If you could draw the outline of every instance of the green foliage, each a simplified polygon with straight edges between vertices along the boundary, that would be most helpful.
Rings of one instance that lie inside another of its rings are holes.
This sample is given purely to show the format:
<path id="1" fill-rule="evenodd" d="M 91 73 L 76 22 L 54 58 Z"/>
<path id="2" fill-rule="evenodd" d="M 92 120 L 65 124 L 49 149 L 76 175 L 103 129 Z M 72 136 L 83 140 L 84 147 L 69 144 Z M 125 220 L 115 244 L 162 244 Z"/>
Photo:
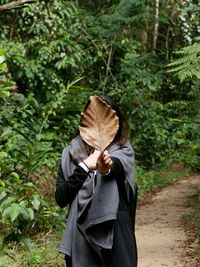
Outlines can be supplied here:
<path id="1" fill-rule="evenodd" d="M 200 124 L 198 120 L 193 120 L 195 121 L 190 120 L 192 121 L 188 121 L 183 124 L 182 128 L 179 129 L 178 135 L 180 151 L 183 152 L 178 155 L 180 161 L 184 162 L 188 165 L 195 171 L 199 171 L 200 169 L 199 163 L 200 161 L 200 141 L 199 143 L 200 137 L 200 133 L 199 128 L 200 130 Z"/>
<path id="2" fill-rule="evenodd" d="M 19 92 L 34 92 L 37 99 L 41 101 L 52 100 L 55 94 L 67 86 L 68 81 L 74 80 L 78 77 L 83 76 L 85 64 L 90 64 L 86 53 L 81 44 L 75 40 L 82 38 L 81 31 L 81 26 L 77 8 L 72 2 L 60 1 L 52 1 L 47 3 L 46 1 L 40 1 L 35 4 L 21 10 L 15 14 L 18 18 L 17 23 L 13 25 L 13 28 L 8 29 L 8 25 L 4 24 L 1 30 L 2 43 L 6 51 L 9 68 L 12 73 L 14 79 L 17 83 Z"/>
<path id="3" fill-rule="evenodd" d="M 0 49 L 0 97 L 2 100 L 10 95 L 10 89 L 13 88 L 14 84 L 13 82 L 8 80 L 8 78 L 6 78 L 6 74 L 8 77 L 7 63 L 6 65 L 5 59 L 5 55 L 4 51 L 1 46 Z"/>
<path id="4" fill-rule="evenodd" d="M 200 157 L 200 145 L 198 144 L 191 144 L 189 148 L 188 146 L 188 150 L 184 153 L 183 154 L 181 160 L 182 158 L 182 161 L 189 165 L 194 171 L 200 171 L 200 165 L 199 167 Z"/>
<path id="5" fill-rule="evenodd" d="M 188 78 L 191 79 L 195 78 L 200 79 L 200 37 L 197 37 L 195 43 L 186 47 L 185 47 L 175 53 L 180 56 L 179 59 L 174 60 L 174 61 L 166 66 L 170 68 L 168 71 L 173 73 L 182 81 Z"/>
<path id="6" fill-rule="evenodd" d="M 3 244 L 2 242 L 1 251 L 5 250 L 7 244 L 14 241 L 20 244 L 25 245 L 30 251 L 31 247 L 31 242 L 29 238 L 30 234 L 30 229 L 32 229 L 32 234 L 41 230 L 48 228 L 53 226 L 48 222 L 51 217 L 51 222 L 53 225 L 53 217 L 57 221 L 59 217 L 53 208 L 51 208 L 41 195 L 37 187 L 31 182 L 24 182 L 23 176 L 22 178 L 16 173 L 12 172 L 6 179 L 5 181 L 1 180 L 0 195 L 0 222 L 4 227 L 3 231 L 4 235 Z"/>
<path id="7" fill-rule="evenodd" d="M 100 34 L 102 38 L 110 38 L 115 37 L 121 34 L 121 32 L 132 27 L 134 28 L 138 27 L 141 28 L 143 24 L 141 23 L 144 18 L 146 12 L 143 1 L 133 0 L 121 0 L 117 5 L 113 5 L 107 13 L 106 12 L 102 12 L 102 14 L 98 15 L 96 18 L 95 24 L 93 24 L 92 29 L 96 34 Z"/>
<path id="8" fill-rule="evenodd" d="M 37 184 L 38 180 L 43 173 L 42 169 L 47 168 L 54 174 L 57 167 L 61 149 L 65 146 L 67 141 L 74 130 L 74 126 L 77 122 L 78 117 L 67 114 L 67 112 L 75 112 L 79 111 L 82 102 L 87 97 L 88 91 L 77 86 L 76 83 L 82 79 L 77 79 L 76 81 L 68 82 L 67 86 L 61 88 L 47 105 L 40 104 L 31 93 L 27 97 L 13 91 L 7 99 L 0 99 L 1 103 L 1 120 L 0 145 L 1 147 L 0 156 L 0 228 L 4 236 L 1 251 L 5 251 L 7 243 L 14 242 L 26 245 L 27 249 L 31 249 L 31 242 L 29 237 L 41 231 L 47 231 L 59 223 L 62 218 L 58 212 L 56 207 L 45 200 L 45 198 Z M 67 115 L 61 118 L 60 125 L 54 124 L 59 111 Z M 67 129 L 65 133 L 59 132 L 62 127 L 63 130 Z M 76 104 L 79 97 L 83 98 Z"/>
<path id="9" fill-rule="evenodd" d="M 42 173 L 41 168 L 48 168 L 55 174 L 61 149 L 65 146 L 70 134 L 70 130 L 74 130 L 72 122 L 77 123 L 77 119 L 69 116 L 66 125 L 61 124 L 60 128 L 67 129 L 66 133 L 56 133 L 59 131 L 59 125 L 52 126 L 53 118 L 55 118 L 59 110 L 66 108 L 65 113 L 68 108 L 66 102 L 63 108 L 63 103 L 70 90 L 78 80 L 69 84 L 55 95 L 55 100 L 50 102 L 49 105 L 43 106 L 30 94 L 26 97 L 16 93 L 10 96 L 8 101 L 2 107 L 2 132 L 0 140 L 5 152 L 0 153 L 1 161 L 1 181 L 2 185 L 1 189 L 0 214 L 1 224 L 4 225 L 4 243 L 15 241 L 19 243 L 24 243 L 30 247 L 27 237 L 41 231 L 50 229 L 56 225 L 63 216 L 58 216 L 57 208 L 53 207 L 47 202 L 36 184 L 36 182 Z M 76 85 L 73 92 L 77 94 L 78 87 Z M 7 112 L 7 107 L 11 107 L 12 102 L 12 107 L 9 114 Z M 61 118 L 65 122 L 66 118 Z M 71 101 L 77 97 L 74 97 Z"/>
<path id="10" fill-rule="evenodd" d="M 179 179 L 188 174 L 190 170 L 187 168 L 183 168 L 183 165 L 179 164 L 170 164 L 161 169 L 156 169 L 148 171 L 143 168 L 139 166 L 137 166 L 136 179 L 139 189 L 139 199 L 143 199 L 144 196 L 145 198 L 145 194 L 157 189 L 163 186 L 171 183 Z"/>
<path id="11" fill-rule="evenodd" d="M 1 146 L 0 157 L 0 226 L 3 230 L 4 237 L 1 246 L 1 252 L 4 251 L 6 245 L 9 243 L 14 241 L 26 245 L 30 250 L 31 246 L 31 243 L 28 237 L 30 234 L 30 228 L 32 229 L 32 233 L 52 227 L 49 220 L 51 217 L 51 222 L 52 224 L 55 217 L 58 221 L 58 214 L 44 199 L 36 185 L 30 180 L 30 175 L 33 174 L 39 163 L 49 149 L 47 146 L 39 149 L 38 139 L 41 134 L 43 129 L 46 125 L 46 120 L 43 120 L 41 125 L 38 125 L 31 116 L 34 109 L 30 104 L 34 99 L 28 99 L 32 101 L 27 101 L 21 96 L 16 94 L 12 95 L 8 98 L 1 98 L 1 119 L 0 146 Z M 2 62 L 5 65 L 1 68 L 4 81 L 6 81 L 5 70 L 6 72 L 6 65 Z M 20 101 L 25 105 L 20 108 L 15 104 L 16 98 Z M 8 82 L 9 88 L 15 83 Z M 9 114 L 6 107 L 10 107 Z M 26 121 L 28 117 L 30 121 Z M 37 103 L 35 100 L 35 106 Z"/>

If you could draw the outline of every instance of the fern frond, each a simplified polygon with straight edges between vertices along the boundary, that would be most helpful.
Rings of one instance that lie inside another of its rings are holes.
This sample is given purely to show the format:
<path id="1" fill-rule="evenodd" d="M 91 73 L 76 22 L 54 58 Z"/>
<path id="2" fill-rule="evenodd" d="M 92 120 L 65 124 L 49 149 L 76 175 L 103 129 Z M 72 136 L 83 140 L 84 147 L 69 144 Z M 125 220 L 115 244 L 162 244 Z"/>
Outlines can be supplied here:
<path id="1" fill-rule="evenodd" d="M 175 53 L 181 57 L 166 65 L 169 69 L 168 68 L 167 72 L 171 72 L 175 75 L 182 81 L 188 78 L 192 79 L 194 77 L 198 79 L 200 79 L 200 36 L 199 36 L 194 40 L 197 41 L 193 44 L 183 48 Z"/>
<path id="2" fill-rule="evenodd" d="M 192 64 L 190 63 L 198 61 L 198 58 L 195 58 L 194 53 L 191 54 L 187 55 L 186 55 L 176 60 L 169 64 L 168 65 L 169 67 L 182 65 L 183 64 Z"/>
<path id="3" fill-rule="evenodd" d="M 185 47 L 180 50 L 175 53 L 177 54 L 185 55 L 187 54 L 200 53 L 200 46 L 199 42 L 197 43 L 195 43 L 189 46 Z"/>

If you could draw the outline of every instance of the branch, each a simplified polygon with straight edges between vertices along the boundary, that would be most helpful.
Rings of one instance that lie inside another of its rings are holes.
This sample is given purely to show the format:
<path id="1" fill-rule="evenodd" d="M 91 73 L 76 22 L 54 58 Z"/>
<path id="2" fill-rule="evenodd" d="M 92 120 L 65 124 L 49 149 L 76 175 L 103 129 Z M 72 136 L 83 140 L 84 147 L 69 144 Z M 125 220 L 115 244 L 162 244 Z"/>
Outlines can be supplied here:
<path id="1" fill-rule="evenodd" d="M 106 73 L 104 81 L 103 90 L 102 89 L 103 95 L 105 90 L 105 89 L 109 73 L 110 71 L 112 74 L 110 66 L 111 64 L 113 53 L 113 46 L 111 46 L 111 48 L 109 52 L 108 61 L 106 65 Z M 113 41 L 113 45 L 114 44 L 116 37 L 116 35 Z"/>
<path id="2" fill-rule="evenodd" d="M 7 4 L 6 4 L 0 6 L 0 11 L 11 10 L 11 9 L 15 9 L 27 6 L 29 4 L 34 3 L 37 1 L 35 0 L 21 0 L 17 1 L 14 1 Z"/>

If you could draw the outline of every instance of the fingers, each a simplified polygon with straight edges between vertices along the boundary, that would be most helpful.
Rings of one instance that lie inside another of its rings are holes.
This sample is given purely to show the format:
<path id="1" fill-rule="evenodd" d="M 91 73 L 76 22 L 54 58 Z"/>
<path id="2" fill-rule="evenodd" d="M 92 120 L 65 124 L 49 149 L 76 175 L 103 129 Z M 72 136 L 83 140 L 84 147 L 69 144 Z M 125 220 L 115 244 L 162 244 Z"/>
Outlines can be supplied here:
<path id="1" fill-rule="evenodd" d="M 103 160 L 106 165 L 111 166 L 112 166 L 113 161 L 112 160 L 110 157 L 110 155 L 106 149 L 103 153 Z"/>
<path id="2" fill-rule="evenodd" d="M 110 159 L 110 156 L 107 150 L 106 149 L 103 153 L 102 157 L 105 162 L 109 157 Z"/>
<path id="3" fill-rule="evenodd" d="M 112 166 L 113 162 L 110 158 L 108 159 L 105 161 L 104 161 L 106 165 L 111 166 Z"/>
<path id="4" fill-rule="evenodd" d="M 95 149 L 93 153 L 95 156 L 99 157 L 101 153 L 101 152 L 102 151 L 98 150 Z"/>

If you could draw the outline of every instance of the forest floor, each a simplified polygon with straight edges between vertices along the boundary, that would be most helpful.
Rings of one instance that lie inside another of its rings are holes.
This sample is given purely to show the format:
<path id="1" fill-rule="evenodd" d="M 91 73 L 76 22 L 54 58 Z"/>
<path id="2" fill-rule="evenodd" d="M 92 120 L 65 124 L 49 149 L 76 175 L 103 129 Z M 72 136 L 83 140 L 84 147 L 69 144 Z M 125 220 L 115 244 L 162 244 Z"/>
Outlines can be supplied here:
<path id="1" fill-rule="evenodd" d="M 194 175 L 187 177 L 175 182 L 148 196 L 145 202 L 140 204 L 137 211 L 136 224 L 136 235 L 138 247 L 138 267 L 160 267 L 164 266 L 171 267 L 195 267 L 200 266 L 199 258 L 196 256 L 195 252 L 198 246 L 198 242 L 194 232 L 189 229 L 185 224 L 185 219 L 192 211 L 191 202 L 200 190 L 200 175 Z"/>

